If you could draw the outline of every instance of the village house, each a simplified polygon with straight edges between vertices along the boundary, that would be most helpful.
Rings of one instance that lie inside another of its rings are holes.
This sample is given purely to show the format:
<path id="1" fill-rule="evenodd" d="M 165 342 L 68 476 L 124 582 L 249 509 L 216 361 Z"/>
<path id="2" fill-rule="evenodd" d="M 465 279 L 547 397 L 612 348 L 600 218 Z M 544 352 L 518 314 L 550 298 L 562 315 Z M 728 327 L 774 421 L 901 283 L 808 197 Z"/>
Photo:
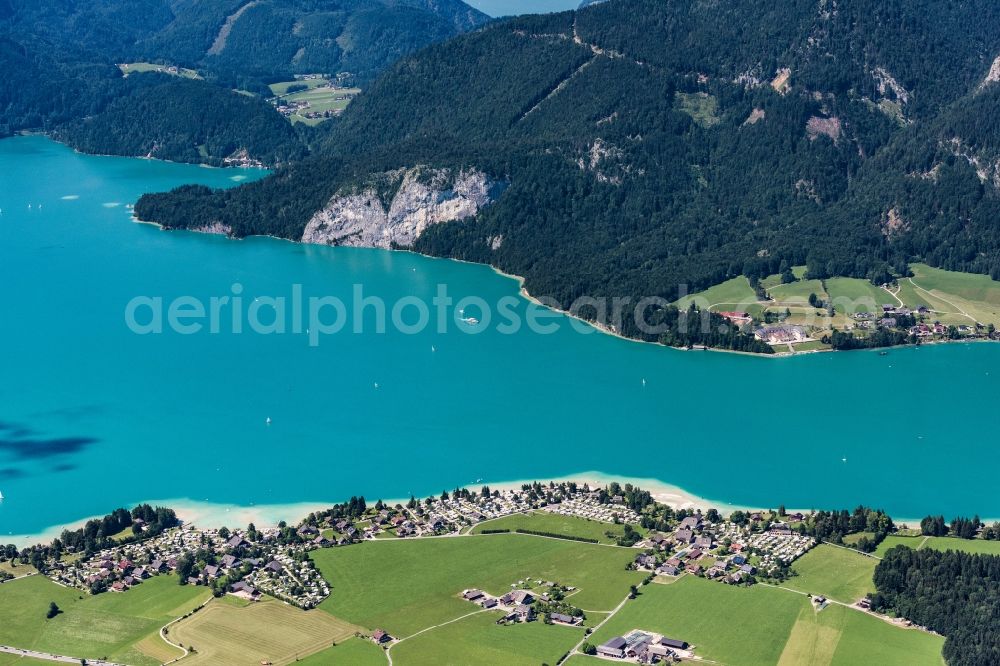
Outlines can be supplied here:
<path id="1" fill-rule="evenodd" d="M 550 616 L 552 622 L 571 626 L 576 626 L 582 622 L 582 618 L 575 617 L 559 613 L 551 613 Z"/>
<path id="2" fill-rule="evenodd" d="M 597 646 L 596 651 L 598 655 L 620 659 L 624 658 L 625 654 L 626 641 L 624 637 L 618 636 L 609 640 L 601 645 Z"/>

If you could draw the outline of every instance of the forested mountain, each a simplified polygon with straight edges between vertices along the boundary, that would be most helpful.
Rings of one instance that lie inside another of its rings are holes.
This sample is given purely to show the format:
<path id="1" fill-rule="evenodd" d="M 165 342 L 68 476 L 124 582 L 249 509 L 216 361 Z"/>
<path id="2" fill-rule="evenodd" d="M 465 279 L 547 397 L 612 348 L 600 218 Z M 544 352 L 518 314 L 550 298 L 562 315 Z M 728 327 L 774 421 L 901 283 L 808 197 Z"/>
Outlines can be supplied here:
<path id="1" fill-rule="evenodd" d="M 243 154 L 246 159 L 268 164 L 288 163 L 305 157 L 306 150 L 294 127 L 264 100 L 228 90 L 199 81 L 179 79 L 166 74 L 148 73 L 128 77 L 120 92 L 99 114 L 65 123 L 54 131 L 54 137 L 81 151 L 90 153 L 148 156 L 175 161 L 198 162 L 221 165 L 224 158 Z"/>
<path id="2" fill-rule="evenodd" d="M 752 278 L 777 272 L 781 263 L 808 265 L 812 276 L 844 275 L 884 280 L 918 258 L 935 265 L 1000 274 L 1000 114 L 996 113 L 1000 84 L 1000 5 L 990 0 L 941 3 L 936 0 L 673 0 L 612 0 L 574 12 L 512 19 L 428 48 L 397 63 L 354 103 L 330 131 L 321 154 L 257 183 L 219 194 L 189 189 L 175 195 L 146 197 L 137 208 L 143 216 L 178 228 L 220 218 L 239 235 L 266 232 L 299 239 L 307 222 L 331 195 L 372 174 L 417 165 L 476 167 L 511 184 L 500 199 L 470 219 L 431 226 L 415 243 L 420 251 L 488 263 L 526 277 L 528 290 L 566 304 L 582 294 L 676 299 L 682 284 L 691 292 L 742 273 Z"/>
<path id="3" fill-rule="evenodd" d="M 128 98 L 131 93 L 115 63 L 148 61 L 197 69 L 210 84 L 268 94 L 265 84 L 303 73 L 350 73 L 352 81 L 363 85 L 401 56 L 485 23 L 488 17 L 458 0 L 87 0 L 0 0 L 0 129 L 0 137 L 21 129 L 50 129 L 63 122 L 100 112 L 111 99 Z M 174 92 L 211 94 L 188 85 Z"/>

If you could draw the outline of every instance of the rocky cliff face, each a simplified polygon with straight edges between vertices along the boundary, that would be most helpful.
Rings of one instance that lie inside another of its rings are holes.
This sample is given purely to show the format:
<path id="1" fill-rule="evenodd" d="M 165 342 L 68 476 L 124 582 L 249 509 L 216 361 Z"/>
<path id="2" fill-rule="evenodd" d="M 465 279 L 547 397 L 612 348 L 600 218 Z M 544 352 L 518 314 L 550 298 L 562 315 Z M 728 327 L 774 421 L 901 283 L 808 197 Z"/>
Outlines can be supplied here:
<path id="1" fill-rule="evenodd" d="M 303 242 L 321 244 L 376 248 L 409 247 L 430 225 L 472 217 L 495 199 L 502 183 L 489 179 L 482 171 L 439 169 L 416 167 L 378 175 L 370 184 L 339 193 L 309 220 L 302 238 Z"/>

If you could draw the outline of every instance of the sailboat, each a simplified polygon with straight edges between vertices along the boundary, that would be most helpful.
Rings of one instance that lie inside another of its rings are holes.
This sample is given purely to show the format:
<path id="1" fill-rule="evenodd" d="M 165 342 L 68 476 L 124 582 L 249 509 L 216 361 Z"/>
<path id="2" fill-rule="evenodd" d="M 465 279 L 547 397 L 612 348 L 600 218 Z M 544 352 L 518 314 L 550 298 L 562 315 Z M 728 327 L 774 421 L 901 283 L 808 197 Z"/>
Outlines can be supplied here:
<path id="1" fill-rule="evenodd" d="M 0 500 L 1 502 L 4 498 L 3 494 L 4 493 L 0 492 Z"/>
<path id="2" fill-rule="evenodd" d="M 266 420 L 266 425 L 271 425 L 272 421 L 273 420 L 269 417 L 267 417 Z"/>

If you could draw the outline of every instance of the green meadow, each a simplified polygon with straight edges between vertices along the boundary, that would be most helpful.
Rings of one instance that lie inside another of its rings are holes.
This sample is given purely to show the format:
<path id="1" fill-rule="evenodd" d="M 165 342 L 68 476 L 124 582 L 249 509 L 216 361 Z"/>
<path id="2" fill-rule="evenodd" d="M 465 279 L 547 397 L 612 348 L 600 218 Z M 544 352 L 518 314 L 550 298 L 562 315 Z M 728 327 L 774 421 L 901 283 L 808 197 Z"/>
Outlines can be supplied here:
<path id="1" fill-rule="evenodd" d="M 839 313 L 847 315 L 860 312 L 881 313 L 881 305 L 886 304 L 898 305 L 896 299 L 886 291 L 866 280 L 853 278 L 829 278 L 824 282 L 828 294 L 835 309 Z"/>
<path id="2" fill-rule="evenodd" d="M 599 644 L 633 629 L 645 629 L 686 641 L 696 646 L 695 653 L 701 657 L 727 664 L 776 664 L 800 610 L 810 604 L 804 596 L 775 588 L 758 585 L 747 588 L 730 586 L 691 576 L 686 576 L 669 585 L 648 585 L 641 588 L 641 594 L 622 609 L 594 634 L 590 643 Z"/>
<path id="3" fill-rule="evenodd" d="M 156 72 L 163 73 L 190 79 L 202 79 L 201 75 L 195 70 L 181 67 L 176 68 L 176 72 L 169 71 L 168 66 L 145 62 L 135 62 L 117 65 L 125 77 L 132 73 Z"/>
<path id="4" fill-rule="evenodd" d="M 612 609 L 627 595 L 629 586 L 642 580 L 642 573 L 626 571 L 625 567 L 635 556 L 636 550 L 516 534 L 491 535 L 368 542 L 348 547 L 318 550 L 312 556 L 318 568 L 333 587 L 331 596 L 319 607 L 335 616 L 371 629 L 382 628 L 394 635 L 405 636 L 475 611 L 478 607 L 459 598 L 464 589 L 479 588 L 493 594 L 503 594 L 520 580 L 544 580 L 577 587 L 579 591 L 571 597 L 573 604 L 586 610 L 605 611 Z"/>
<path id="5" fill-rule="evenodd" d="M 353 637 L 336 645 L 297 661 L 296 663 L 301 666 L 385 666 L 388 662 L 383 648 L 364 638 Z"/>
<path id="6" fill-rule="evenodd" d="M 502 614 L 491 612 L 482 612 L 423 633 L 403 641 L 391 649 L 393 661 L 406 666 L 464 666 L 468 664 L 503 664 L 507 666 L 536 666 L 540 664 L 554 664 L 583 637 L 583 629 L 556 625 L 547 625 L 540 621 L 498 627 L 496 620 Z"/>
<path id="7" fill-rule="evenodd" d="M 498 519 L 478 524 L 473 528 L 472 533 L 478 534 L 485 530 L 507 529 L 513 532 L 518 529 L 529 530 L 596 539 L 601 543 L 610 544 L 616 543 L 616 539 L 606 536 L 607 531 L 621 537 L 624 533 L 624 526 L 572 516 L 564 516 L 545 511 L 537 511 L 530 514 L 515 514 Z M 636 531 L 645 534 L 645 530 L 638 526 L 632 526 Z"/>
<path id="8" fill-rule="evenodd" d="M 964 539 L 949 537 L 918 536 L 914 537 L 891 535 L 884 540 L 875 551 L 876 556 L 883 557 L 892 548 L 900 545 L 915 549 L 932 549 L 942 551 L 952 550 L 976 554 L 1000 555 L 1000 541 L 993 541 L 981 539 Z"/>
<path id="9" fill-rule="evenodd" d="M 804 664 L 812 666 L 854 666 L 858 664 L 877 664 L 881 666 L 940 666 L 944 639 L 915 629 L 907 629 L 892 625 L 876 617 L 831 603 L 819 612 L 810 605 L 801 609 L 777 663 L 781 666 L 798 666 Z"/>
<path id="10" fill-rule="evenodd" d="M 718 114 L 718 101 L 715 96 L 704 93 L 689 93 L 677 92 L 676 97 L 678 109 L 687 114 L 698 124 L 703 127 L 708 128 L 718 124 L 721 120 Z"/>
<path id="11" fill-rule="evenodd" d="M 878 560 L 856 551 L 828 544 L 820 544 L 793 563 L 792 568 L 796 574 L 787 580 L 783 585 L 792 589 L 811 594 L 819 594 L 844 603 L 853 603 L 864 597 L 867 593 L 875 591 L 872 579 Z"/>
<path id="12" fill-rule="evenodd" d="M 854 666 L 858 664 L 878 664 L 882 666 L 940 666 L 943 638 L 912 629 L 904 629 L 859 611 L 833 604 L 818 612 L 804 595 L 763 585 L 748 588 L 728 586 L 698 578 L 687 576 L 670 585 L 651 585 L 642 587 L 640 596 L 629 603 L 593 636 L 591 643 L 598 644 L 634 629 L 645 629 L 688 641 L 699 657 L 730 665 L 753 664 L 780 664 L 784 666 Z M 575 656 L 569 663 L 582 666 L 597 661 Z"/>
<path id="13" fill-rule="evenodd" d="M 818 280 L 800 280 L 792 283 L 777 285 L 767 290 L 769 294 L 778 304 L 797 304 L 799 305 L 808 304 L 809 295 L 813 293 L 823 300 L 828 300 L 829 296 L 825 290 L 822 281 Z"/>
<path id="14" fill-rule="evenodd" d="M 140 666 L 162 662 L 140 651 L 137 645 L 157 633 L 161 626 L 192 609 L 211 595 L 202 587 L 179 586 L 173 576 L 155 577 L 124 593 L 107 593 L 91 597 L 78 590 L 62 587 L 41 576 L 32 576 L 0 585 L 0 644 L 83 658 L 107 658 Z M 45 618 L 50 602 L 55 602 L 63 612 L 51 620 Z"/>
<path id="15" fill-rule="evenodd" d="M 675 305 L 682 309 L 687 309 L 692 301 L 700 305 L 710 305 L 712 310 L 744 310 L 759 313 L 761 309 L 754 291 L 751 287 L 746 277 L 739 276 L 700 292 L 683 297 L 676 301 Z"/>

